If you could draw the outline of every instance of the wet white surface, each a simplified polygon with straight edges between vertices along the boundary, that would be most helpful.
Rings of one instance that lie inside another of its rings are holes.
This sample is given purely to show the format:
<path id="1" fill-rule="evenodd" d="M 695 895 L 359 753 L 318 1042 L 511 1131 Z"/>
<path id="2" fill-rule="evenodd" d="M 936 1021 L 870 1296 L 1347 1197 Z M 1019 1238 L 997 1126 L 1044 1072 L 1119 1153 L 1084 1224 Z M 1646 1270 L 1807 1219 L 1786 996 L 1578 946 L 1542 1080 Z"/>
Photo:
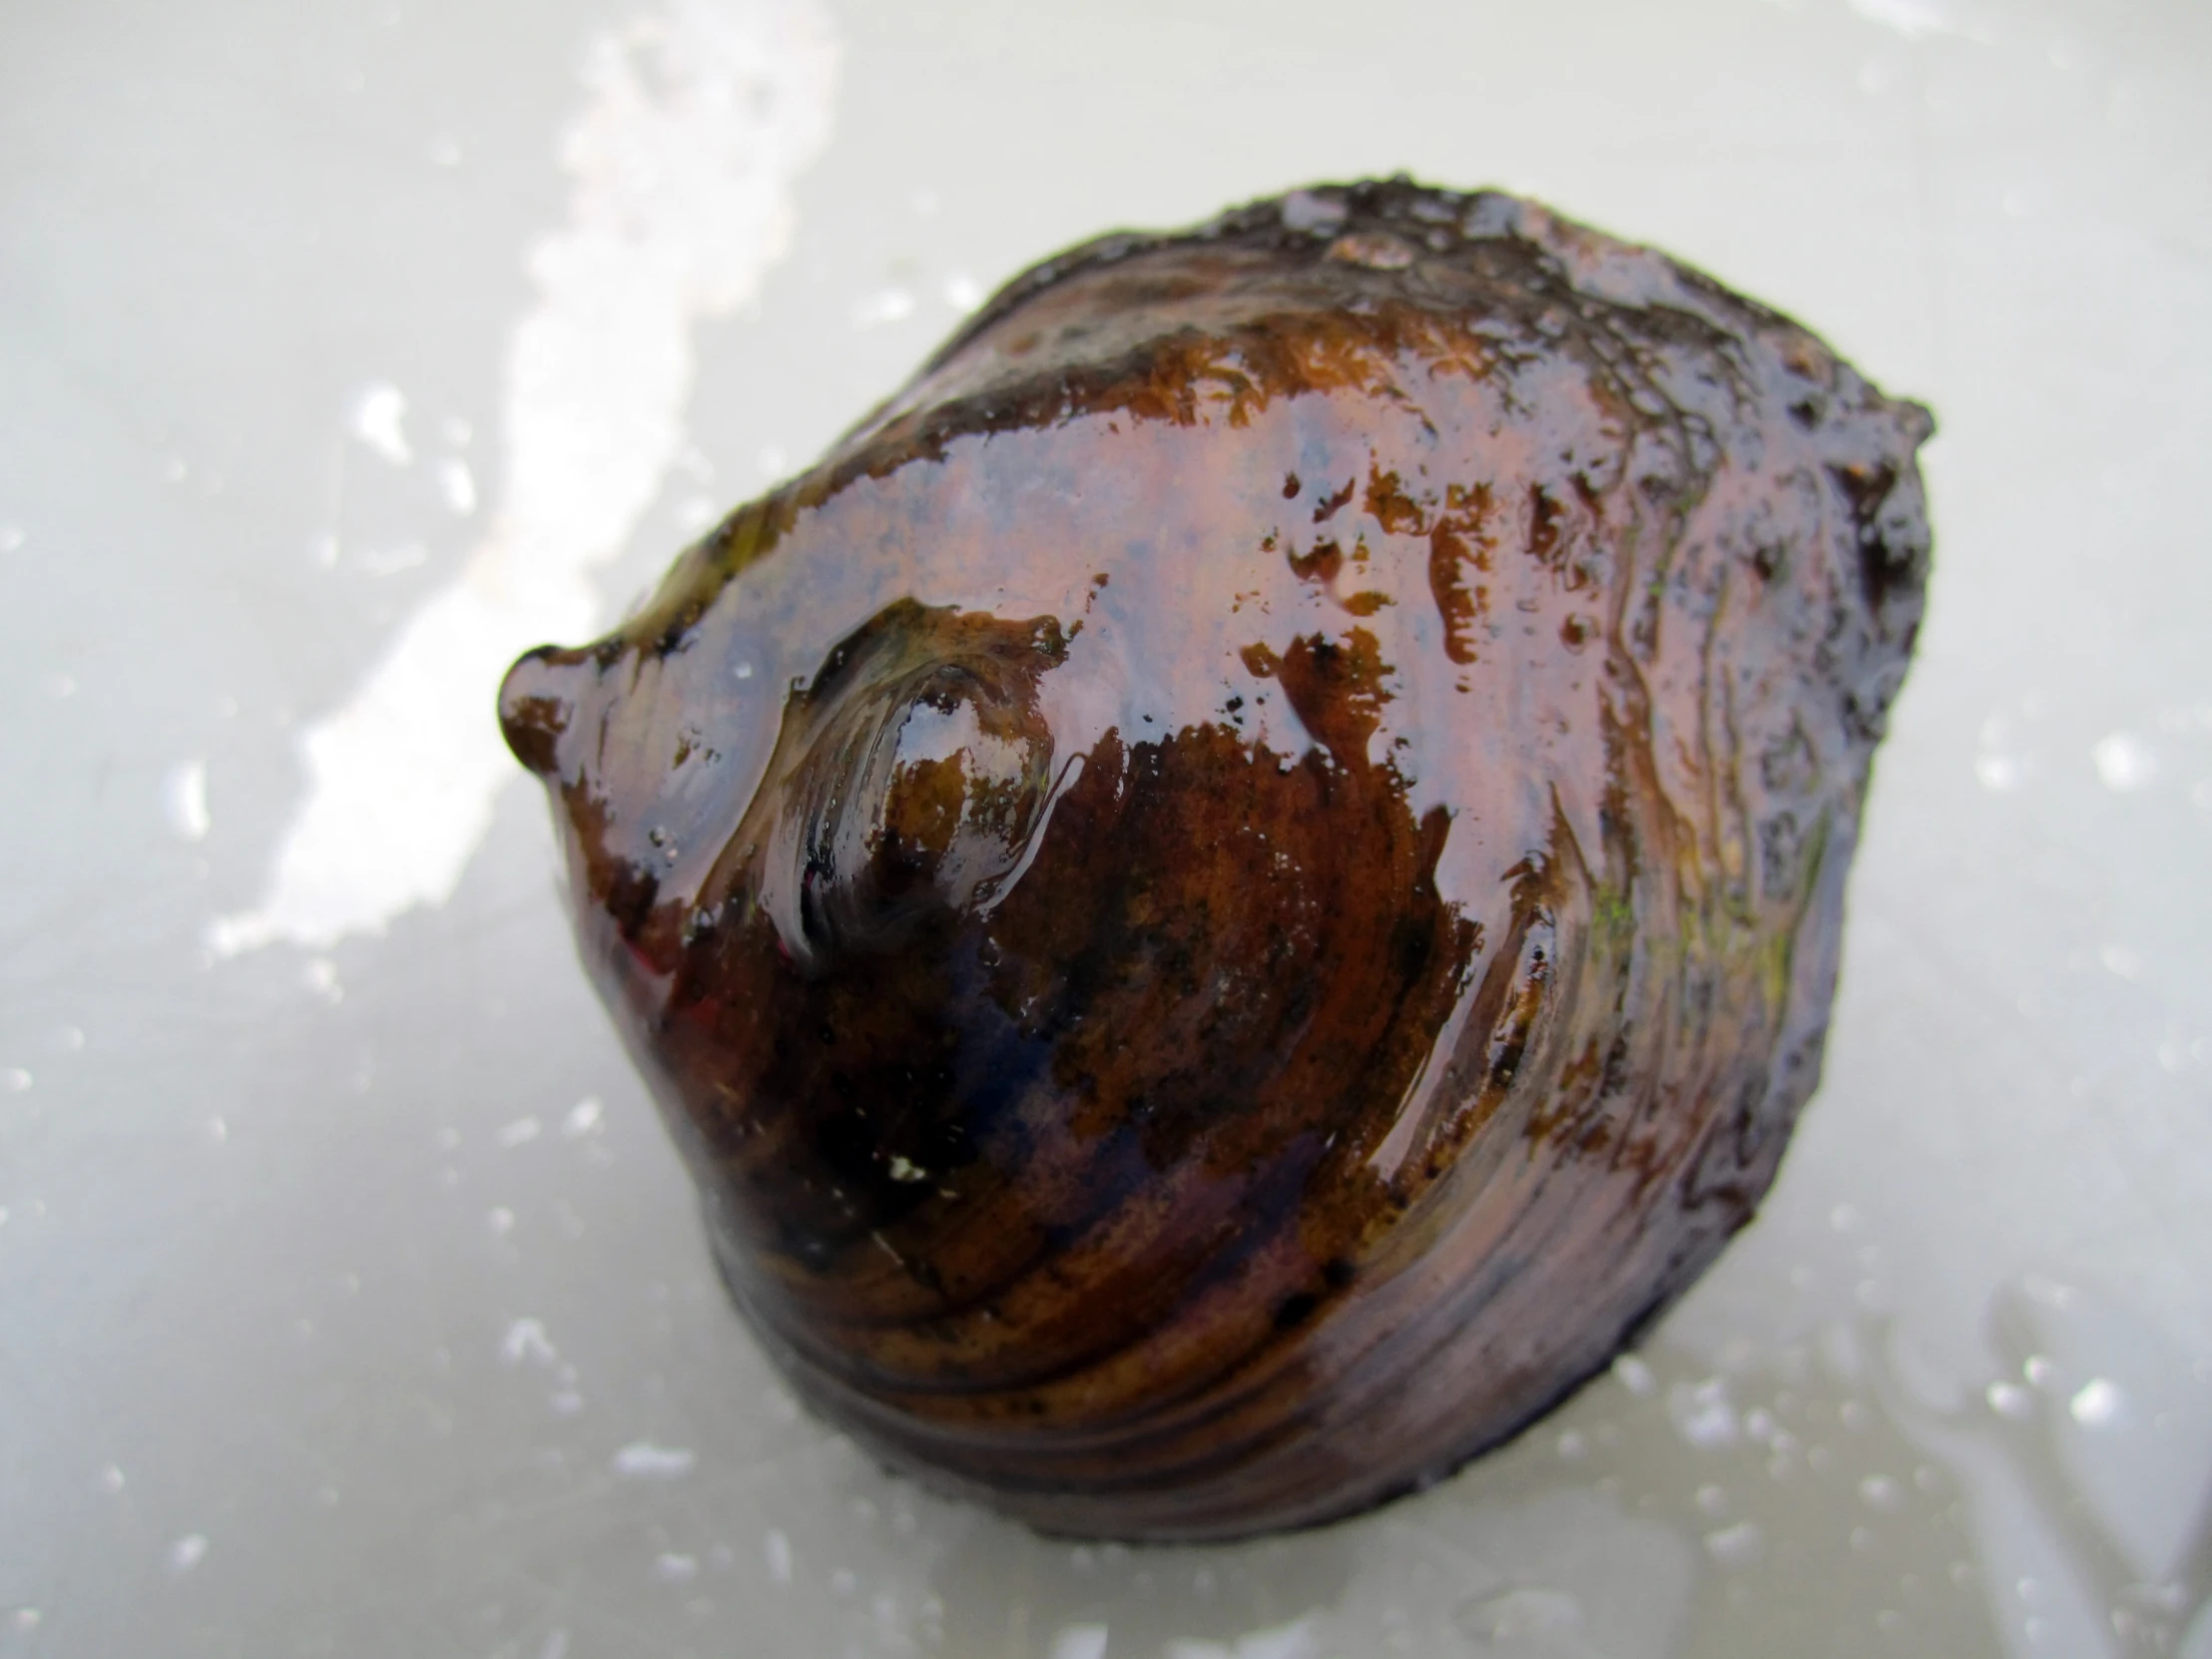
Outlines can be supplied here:
<path id="1" fill-rule="evenodd" d="M 1035 1655 L 1042 1659 L 1332 1659 L 1333 1655 L 2212 1654 L 2212 572 L 2200 507 L 2212 399 L 2212 18 L 2184 6 L 1827 0 L 1508 5 L 895 5 L 873 0 L 498 0 L 463 9 L 236 0 L 190 9 L 24 0 L 0 19 L 0 820 L 11 877 L 0 891 L 0 1654 Z M 677 1164 L 571 959 L 541 803 L 496 748 L 489 691 L 509 651 L 613 617 L 705 521 L 819 451 L 1007 274 L 1116 223 L 1171 225 L 1298 183 L 1403 168 L 1443 184 L 1501 184 L 1685 257 L 1797 315 L 1943 424 L 1926 459 L 1938 543 L 1927 631 L 1874 789 L 1827 1076 L 1763 1217 L 1635 1358 L 1510 1448 L 1418 1498 L 1341 1527 L 1232 1549 L 1148 1552 L 1047 1542 L 888 1478 L 796 1411 L 724 1309 Z"/>

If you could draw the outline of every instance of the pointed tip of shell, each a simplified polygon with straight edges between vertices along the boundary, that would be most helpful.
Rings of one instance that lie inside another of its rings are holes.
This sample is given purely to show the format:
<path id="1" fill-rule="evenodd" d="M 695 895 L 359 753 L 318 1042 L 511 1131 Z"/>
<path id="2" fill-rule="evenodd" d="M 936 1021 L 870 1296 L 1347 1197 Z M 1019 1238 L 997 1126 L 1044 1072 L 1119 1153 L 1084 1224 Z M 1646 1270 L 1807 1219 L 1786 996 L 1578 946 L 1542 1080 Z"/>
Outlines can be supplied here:
<path id="1" fill-rule="evenodd" d="M 524 655 L 506 673 L 498 696 L 498 714 L 503 735 L 511 752 L 523 766 L 542 779 L 556 776 L 558 742 L 572 719 L 580 677 L 588 671 L 589 655 L 545 645 Z"/>

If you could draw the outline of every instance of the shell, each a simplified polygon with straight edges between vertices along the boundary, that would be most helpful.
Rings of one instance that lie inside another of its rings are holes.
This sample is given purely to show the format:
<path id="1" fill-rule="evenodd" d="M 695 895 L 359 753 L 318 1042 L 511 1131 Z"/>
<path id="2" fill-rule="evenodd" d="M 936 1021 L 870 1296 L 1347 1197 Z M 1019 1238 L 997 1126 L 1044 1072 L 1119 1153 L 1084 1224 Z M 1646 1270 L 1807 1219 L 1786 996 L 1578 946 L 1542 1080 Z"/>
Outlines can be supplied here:
<path id="1" fill-rule="evenodd" d="M 553 792 L 583 951 L 690 1164 L 729 1291 L 807 1402 L 888 1463 L 1060 1533 L 1215 1539 L 1331 1519 L 1431 1480 L 1527 1422 L 1608 1362 L 1750 1220 L 1818 1073 L 1868 769 L 1921 616 L 1929 546 L 1914 455 L 1930 417 L 1883 396 L 1803 329 L 1680 266 L 1499 194 L 1454 195 L 1395 181 L 1296 192 L 1179 235 L 1107 237 L 1022 275 L 814 470 L 734 515 L 680 558 L 656 599 L 603 643 L 524 657 L 502 691 L 509 744 Z"/>

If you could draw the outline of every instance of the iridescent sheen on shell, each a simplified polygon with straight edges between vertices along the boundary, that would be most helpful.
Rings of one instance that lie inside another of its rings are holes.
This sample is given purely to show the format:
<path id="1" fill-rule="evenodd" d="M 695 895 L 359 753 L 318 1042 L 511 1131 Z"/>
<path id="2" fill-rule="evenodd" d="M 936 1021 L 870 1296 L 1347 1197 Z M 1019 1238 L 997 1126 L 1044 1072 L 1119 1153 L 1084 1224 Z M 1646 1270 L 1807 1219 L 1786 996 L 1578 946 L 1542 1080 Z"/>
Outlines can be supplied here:
<path id="1" fill-rule="evenodd" d="M 553 793 L 583 951 L 691 1166 L 723 1276 L 763 1344 L 812 1406 L 886 1461 L 1059 1532 L 1204 1539 L 1328 1520 L 1428 1480 L 1518 1428 L 1607 1362 L 1751 1218 L 1818 1072 L 1868 767 L 1918 627 L 1929 547 L 1914 456 L 1927 413 L 1884 397 L 1805 330 L 1676 264 L 1499 194 L 1451 195 L 1396 181 L 1295 193 L 1179 235 L 1107 237 L 1016 277 L 896 395 L 804 476 L 737 512 L 681 558 L 650 605 L 599 645 L 526 656 L 501 700 L 510 745 Z"/>

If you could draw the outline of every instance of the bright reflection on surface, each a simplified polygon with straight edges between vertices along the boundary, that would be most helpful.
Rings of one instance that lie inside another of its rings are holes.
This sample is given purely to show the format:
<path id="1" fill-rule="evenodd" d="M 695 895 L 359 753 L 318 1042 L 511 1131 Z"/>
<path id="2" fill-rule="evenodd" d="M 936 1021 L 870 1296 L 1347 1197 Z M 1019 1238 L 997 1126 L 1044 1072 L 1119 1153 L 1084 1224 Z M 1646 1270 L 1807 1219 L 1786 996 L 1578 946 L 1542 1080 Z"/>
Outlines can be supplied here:
<path id="1" fill-rule="evenodd" d="M 495 794 L 516 775 L 490 713 L 501 673 L 518 653 L 546 640 L 573 641 L 590 633 L 598 606 L 589 573 L 619 552 L 678 456 L 694 370 L 693 327 L 748 300 L 792 238 L 791 182 L 828 140 L 837 54 L 830 27 L 814 0 L 759 0 L 745 6 L 683 0 L 594 39 L 583 72 L 590 100 L 561 137 L 560 159 L 572 182 L 569 224 L 531 250 L 527 263 L 539 299 L 511 334 L 504 379 L 505 477 L 489 537 L 469 556 L 457 580 L 416 611 L 354 694 L 301 738 L 310 792 L 283 840 L 268 896 L 258 908 L 217 921 L 210 942 L 225 957 L 279 940 L 322 947 L 351 932 L 377 932 L 411 905 L 444 903 L 489 827 Z M 396 466 L 412 461 L 401 388 L 377 381 L 355 398 L 354 436 Z M 457 513 L 475 509 L 475 482 L 457 461 L 445 470 L 446 499 Z"/>

